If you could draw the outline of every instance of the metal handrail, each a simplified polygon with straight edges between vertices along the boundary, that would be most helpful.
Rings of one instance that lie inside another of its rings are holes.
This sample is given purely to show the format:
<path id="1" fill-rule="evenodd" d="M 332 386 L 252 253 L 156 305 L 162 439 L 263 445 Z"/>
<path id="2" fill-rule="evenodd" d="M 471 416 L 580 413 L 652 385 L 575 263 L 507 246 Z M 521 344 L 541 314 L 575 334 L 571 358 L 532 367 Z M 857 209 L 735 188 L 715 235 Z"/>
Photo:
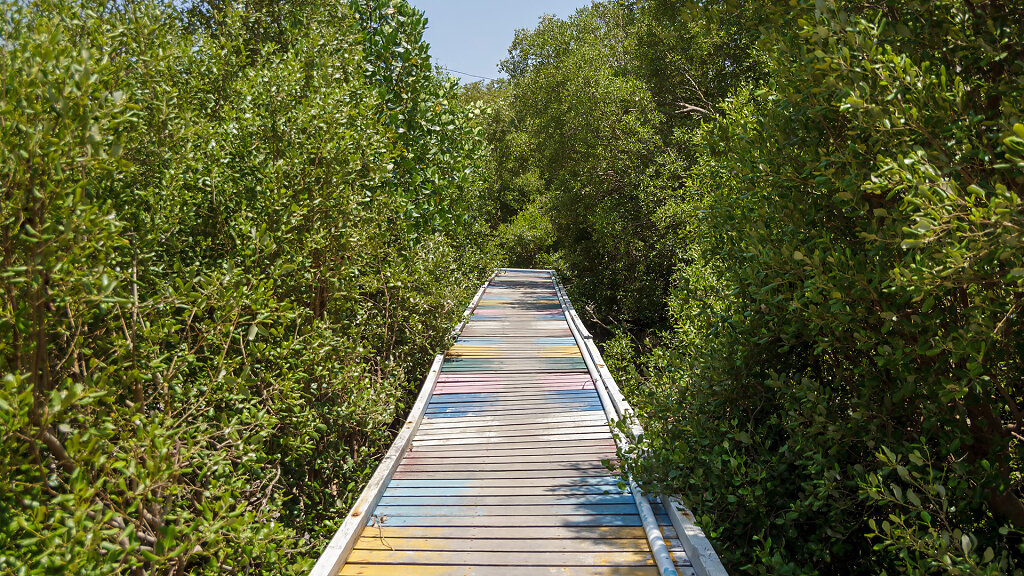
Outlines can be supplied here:
<path id="1" fill-rule="evenodd" d="M 556 273 L 552 271 L 553 281 L 571 330 L 580 348 L 610 422 L 624 419 L 634 439 L 627 438 L 613 427 L 617 441 L 626 449 L 642 436 L 643 430 L 636 418 L 632 408 L 621 392 L 606 365 L 590 333 L 586 329 L 571 303 Z M 678 497 L 661 495 L 660 499 L 696 573 L 700 576 L 729 576 L 720 559 L 701 529 L 692 521 L 692 514 L 687 510 Z M 648 499 L 636 485 L 631 475 L 627 475 L 628 482 L 636 500 L 655 559 L 663 575 L 677 574 L 656 521 L 653 530 L 657 533 L 653 541 L 645 514 L 647 511 L 654 518 Z M 671 572 L 667 572 L 669 567 L 663 565 L 666 560 L 671 566 Z"/>

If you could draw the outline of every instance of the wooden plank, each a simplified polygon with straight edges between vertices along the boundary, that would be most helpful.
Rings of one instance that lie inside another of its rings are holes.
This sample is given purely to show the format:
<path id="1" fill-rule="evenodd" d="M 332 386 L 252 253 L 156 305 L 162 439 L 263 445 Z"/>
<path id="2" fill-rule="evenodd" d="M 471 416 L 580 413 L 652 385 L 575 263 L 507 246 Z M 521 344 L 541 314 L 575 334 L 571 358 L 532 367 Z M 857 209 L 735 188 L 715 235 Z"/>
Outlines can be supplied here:
<path id="1" fill-rule="evenodd" d="M 533 448 L 520 450 L 489 450 L 449 451 L 445 450 L 435 451 L 416 451 L 411 453 L 407 452 L 407 457 L 431 459 L 436 463 L 447 461 L 454 463 L 463 463 L 463 459 L 486 459 L 490 462 L 511 462 L 518 458 L 525 458 L 529 461 L 545 461 L 544 459 L 569 462 L 578 461 L 598 461 L 606 459 L 617 459 L 617 454 L 611 446 L 598 449 L 594 447 L 572 447 L 554 448 L 546 450 Z M 411 459 L 408 463 L 414 463 Z"/>
<path id="2" fill-rule="evenodd" d="M 588 378 L 579 377 L 576 371 L 563 371 L 556 374 L 538 373 L 534 374 L 500 373 L 467 372 L 446 374 L 447 378 L 443 381 L 439 381 L 439 385 L 443 387 L 453 387 L 459 385 L 463 385 L 467 387 L 478 386 L 492 386 L 501 385 L 511 387 L 510 391 L 522 390 L 527 391 L 533 388 L 538 388 L 543 385 L 580 384 L 594 383 Z M 459 375 L 472 376 L 461 379 L 452 377 Z"/>
<path id="3" fill-rule="evenodd" d="M 503 349 L 497 348 L 493 350 L 486 350 L 468 351 L 462 350 L 451 354 L 450 358 L 471 359 L 478 359 L 485 360 L 490 359 L 542 361 L 546 359 L 568 359 L 581 358 L 579 351 L 573 352 L 569 352 L 553 350 L 527 350 L 515 351 Z"/>
<path id="4" fill-rule="evenodd" d="M 596 391 L 591 390 L 587 391 L 549 391 L 542 389 L 534 389 L 517 386 L 508 391 L 500 393 L 485 393 L 471 392 L 447 395 L 442 395 L 431 400 L 436 401 L 441 401 L 452 402 L 464 399 L 483 398 L 494 400 L 511 400 L 516 401 L 523 400 L 527 400 L 531 397 L 569 397 L 595 395 Z"/>
<path id="5" fill-rule="evenodd" d="M 525 412 L 479 413 L 463 416 L 454 415 L 450 413 L 436 415 L 424 420 L 423 424 L 428 433 L 440 430 L 455 430 L 467 428 L 493 427 L 498 430 L 508 426 L 548 425 L 554 427 L 563 426 L 578 421 L 589 426 L 601 426 L 608 427 L 607 421 L 600 410 L 580 409 L 568 411 L 563 409 Z"/>
<path id="6" fill-rule="evenodd" d="M 460 370 L 465 371 L 482 369 L 492 371 L 496 370 L 521 369 L 525 371 L 545 371 L 553 367 L 565 367 L 578 369 L 578 367 L 585 366 L 582 356 L 566 358 L 538 358 L 534 357 L 518 359 L 514 358 L 466 358 L 465 357 L 447 357 L 443 366 L 443 371 Z"/>
<path id="7" fill-rule="evenodd" d="M 447 407 L 472 407 L 489 405 L 507 407 L 526 406 L 567 403 L 590 403 L 601 401 L 595 389 L 582 389 L 572 388 L 565 390 L 553 389 L 548 385 L 541 387 L 525 387 L 521 386 L 509 387 L 503 391 L 482 392 L 474 388 L 458 387 L 461 391 L 434 396 L 430 408 Z"/>
<path id="8" fill-rule="evenodd" d="M 436 497 L 472 495 L 476 497 L 493 497 L 499 500 L 504 497 L 530 497 L 559 496 L 566 497 L 592 495 L 604 495 L 613 496 L 624 495 L 631 496 L 629 492 L 621 489 L 615 484 L 606 485 L 550 486 L 485 486 L 472 488 L 456 487 L 388 487 L 383 498 L 396 497 Z"/>
<path id="9" fill-rule="evenodd" d="M 466 328 L 467 331 L 478 327 L 493 336 L 500 336 L 505 333 L 520 334 L 527 333 L 533 335 L 548 335 L 553 334 L 562 335 L 569 332 L 569 327 L 565 320 L 544 320 L 540 319 L 527 321 L 503 321 L 495 319 L 488 320 L 476 319 L 471 319 Z"/>
<path id="10" fill-rule="evenodd" d="M 593 383 L 589 381 L 582 381 L 564 380 L 564 381 L 534 382 L 514 382 L 488 381 L 476 383 L 470 382 L 461 383 L 453 382 L 441 384 L 438 389 L 439 398 L 452 394 L 479 393 L 503 393 L 523 391 L 533 391 L 540 393 L 563 391 L 595 391 Z"/>
<path id="11" fill-rule="evenodd" d="M 509 568 L 504 566 L 463 565 L 459 566 L 431 565 L 372 564 L 368 565 L 347 564 L 339 576 L 509 576 Z M 563 566 L 555 567 L 532 566 L 516 568 L 515 572 L 516 576 L 659 576 L 657 568 L 653 566 L 612 566 L 596 567 Z"/>
<path id="12" fill-rule="evenodd" d="M 419 445 L 414 442 L 411 449 L 424 452 L 433 451 L 440 451 L 505 450 L 530 449 L 557 446 L 590 446 L 615 444 L 610 434 L 608 435 L 587 435 L 587 437 L 574 437 L 570 435 L 560 435 L 549 438 L 534 437 L 531 441 L 523 442 L 519 441 L 501 442 L 488 441 L 471 443 L 436 442 Z"/>
<path id="13" fill-rule="evenodd" d="M 504 426 L 563 424 L 581 420 L 589 425 L 600 425 L 609 426 L 600 411 L 586 410 L 578 411 L 560 411 L 531 414 L 514 413 L 510 414 L 490 414 L 459 417 L 444 416 L 436 418 L 425 419 L 422 424 L 426 430 L 441 430 L 446 429 L 453 430 L 465 428 L 491 427 L 500 428 Z"/>
<path id="14" fill-rule="evenodd" d="M 403 461 L 399 466 L 398 471 L 407 474 L 415 472 L 422 472 L 429 473 L 450 471 L 451 472 L 520 471 L 524 472 L 573 470 L 582 471 L 608 470 L 599 460 L 593 459 L 571 462 L 548 461 L 519 463 L 515 462 L 497 462 L 493 463 L 479 462 L 470 464 L 458 463 L 411 461 Z"/>
<path id="15" fill-rule="evenodd" d="M 564 370 L 558 373 L 527 372 L 519 373 L 504 371 L 491 371 L 482 370 L 473 372 L 444 372 L 444 380 L 439 382 L 443 384 L 462 383 L 511 383 L 518 384 L 589 381 L 593 381 L 588 374 L 581 370 Z"/>
<path id="16" fill-rule="evenodd" d="M 411 552 L 386 550 L 353 550 L 348 560 L 353 563 L 422 564 L 463 565 L 470 564 L 516 567 L 539 566 L 645 566 L 653 564 L 649 552 L 619 551 L 614 553 L 600 552 L 481 552 L 415 551 Z"/>
<path id="17" fill-rule="evenodd" d="M 553 405 L 551 407 L 543 408 L 539 407 L 532 410 L 501 409 L 493 410 L 449 410 L 432 412 L 429 416 L 431 420 L 452 419 L 456 421 L 464 421 L 461 419 L 472 418 L 503 417 L 548 416 L 559 413 L 564 413 L 566 407 Z M 582 416 L 592 416 L 596 413 L 600 413 L 602 409 L 592 406 L 578 406 L 573 409 Z"/>
<path id="18" fill-rule="evenodd" d="M 498 480 L 509 481 L 513 480 L 560 479 L 579 479 L 599 477 L 606 477 L 612 473 L 603 467 L 595 467 L 586 469 L 538 470 L 493 470 L 451 471 L 428 471 L 417 469 L 403 469 L 395 470 L 394 478 L 401 480 L 417 479 L 422 480 Z"/>
<path id="19" fill-rule="evenodd" d="M 563 379 L 547 381 L 508 381 L 492 380 L 457 382 L 453 381 L 439 384 L 438 389 L 446 391 L 437 392 L 439 400 L 451 394 L 459 394 L 482 393 L 495 394 L 522 392 L 532 392 L 538 394 L 563 391 L 596 392 L 592 382 L 579 379 Z"/>
<path id="20" fill-rule="evenodd" d="M 564 371 L 556 374 L 535 373 L 530 377 L 522 378 L 530 374 L 508 373 L 452 373 L 447 375 L 452 376 L 460 374 L 473 375 L 473 378 L 460 379 L 450 378 L 438 383 L 440 387 L 463 387 L 472 391 L 473 387 L 496 386 L 504 386 L 511 391 L 526 390 L 545 390 L 544 386 L 551 386 L 575 384 L 583 385 L 594 384 L 592 380 L 577 377 L 575 372 Z"/>
<path id="21" fill-rule="evenodd" d="M 519 487 L 563 487 L 609 485 L 617 485 L 619 479 L 615 476 L 608 474 L 604 476 L 584 476 L 578 477 L 501 479 L 475 478 L 436 479 L 424 478 L 395 478 L 388 485 L 389 489 L 393 487 L 458 487 L 465 488 L 506 486 Z"/>
<path id="22" fill-rule="evenodd" d="M 576 538 L 572 539 L 499 539 L 477 540 L 461 538 L 391 538 L 381 535 L 373 535 L 371 527 L 357 543 L 355 548 L 365 550 L 385 550 L 406 551 L 421 550 L 444 551 L 531 552 L 613 552 L 617 551 L 648 552 L 647 538 L 615 539 L 610 538 L 600 539 Z"/>
<path id="23" fill-rule="evenodd" d="M 482 517 L 448 516 L 425 516 L 389 517 L 384 520 L 384 526 L 496 526 L 500 527 L 513 526 L 570 526 L 574 527 L 591 526 L 643 526 L 638 515 L 602 515 L 556 516 L 548 515 L 546 516 L 525 516 L 521 517 L 507 516 L 486 516 Z"/>
<path id="24" fill-rule="evenodd" d="M 489 371 L 497 373 L 522 374 L 526 373 L 559 374 L 575 371 L 576 365 L 572 364 L 540 366 L 536 366 L 529 362 L 521 363 L 509 363 L 497 364 L 487 367 Z M 452 366 L 444 368 L 446 371 L 455 372 L 475 372 L 480 370 L 480 366 Z M 581 360 L 580 365 L 584 365 Z"/>
<path id="25" fill-rule="evenodd" d="M 554 458 L 556 462 L 559 456 L 568 456 L 562 461 L 577 461 L 584 460 L 588 457 L 597 460 L 608 458 L 616 458 L 615 448 L 608 443 L 595 446 L 559 446 L 559 442 L 548 443 L 544 446 L 533 446 L 517 449 L 505 449 L 499 447 L 505 445 L 483 445 L 475 444 L 422 446 L 406 455 L 411 458 L 448 459 L 479 459 L 527 457 L 529 461 L 541 461 L 545 458 Z"/>
<path id="26" fill-rule="evenodd" d="M 553 423 L 544 425 L 526 425 L 499 427 L 480 427 L 465 429 L 447 429 L 423 431 L 415 437 L 418 442 L 428 440 L 451 438 L 465 438 L 468 434 L 475 438 L 496 438 L 544 436 L 559 432 L 580 434 L 606 432 L 610 430 L 607 424 L 573 426 L 572 423 Z"/>
<path id="27" fill-rule="evenodd" d="M 489 385 L 485 386 L 474 387 L 456 386 L 447 386 L 439 390 L 439 394 L 443 395 L 445 394 L 464 393 L 468 391 L 477 392 L 492 392 L 499 393 L 522 387 L 515 387 L 507 385 Z M 546 385 L 532 387 L 539 390 L 550 391 L 582 391 L 594 389 L 592 384 L 548 384 Z"/>
<path id="28" fill-rule="evenodd" d="M 516 338 L 495 338 L 487 339 L 481 338 L 459 339 L 450 350 L 461 350 L 465 351 L 482 350 L 499 350 L 504 353 L 509 352 L 551 350 L 566 351 L 575 350 L 576 353 L 581 353 L 577 345 L 573 340 L 560 341 L 556 339 L 544 340 L 539 341 L 535 338 Z"/>
<path id="29" fill-rule="evenodd" d="M 631 502 L 627 504 L 596 504 L 576 505 L 572 504 L 546 505 L 520 505 L 438 506 L 427 504 L 411 506 L 407 505 L 378 505 L 373 514 L 377 516 L 391 518 L 412 516 L 416 517 L 433 516 L 471 516 L 475 517 L 506 516 L 520 517 L 525 516 L 561 516 L 594 515 L 608 516 L 613 515 L 636 515 L 636 505 Z"/>
<path id="30" fill-rule="evenodd" d="M 512 525 L 492 526 L 439 527 L 413 526 L 388 526 L 386 519 L 384 526 L 366 526 L 361 534 L 365 538 L 378 537 L 382 535 L 386 538 L 432 538 L 478 540 L 495 539 L 531 539 L 540 540 L 563 539 L 646 539 L 642 528 L 626 526 L 554 526 L 540 527 L 536 526 L 520 527 Z"/>
<path id="31" fill-rule="evenodd" d="M 468 417 L 484 417 L 496 415 L 545 416 L 555 413 L 576 412 L 574 413 L 601 412 L 599 400 L 560 401 L 556 399 L 547 401 L 521 405 L 509 402 L 503 403 L 467 403 L 459 405 L 436 405 L 427 409 L 425 416 L 432 420 L 432 424 L 444 423 L 435 421 L 443 418 L 459 418 L 455 414 L 464 414 Z"/>
<path id="32" fill-rule="evenodd" d="M 447 408 L 431 408 L 425 415 L 432 419 L 443 418 L 481 417 L 507 415 L 511 416 L 546 415 L 568 411 L 583 412 L 601 412 L 600 403 L 550 403 L 531 407 L 516 407 L 512 405 L 503 405 Z"/>
<path id="33" fill-rule="evenodd" d="M 421 430 L 471 428 L 483 426 L 513 426 L 525 424 L 542 424 L 583 421 L 587 423 L 598 422 L 606 425 L 606 418 L 599 413 L 595 414 L 572 412 L 559 413 L 533 416 L 531 415 L 506 417 L 482 417 L 471 419 L 454 419 L 450 418 L 432 419 L 425 419 L 421 424 Z"/>
<path id="34" fill-rule="evenodd" d="M 612 452 L 616 449 L 614 442 L 610 438 L 602 441 L 563 442 L 544 442 L 517 448 L 508 448 L 504 445 L 479 447 L 474 445 L 462 446 L 423 446 L 407 451 L 407 454 L 428 455 L 434 457 L 465 457 L 482 455 L 493 456 L 505 456 L 519 454 L 529 455 L 560 454 L 592 454 Z"/>
<path id="35" fill-rule="evenodd" d="M 581 356 L 581 350 L 574 344 L 567 345 L 559 344 L 538 344 L 522 339 L 514 339 L 510 338 L 500 342 L 486 344 L 466 343 L 458 342 L 448 350 L 451 357 L 467 357 L 475 355 L 498 354 L 504 356 L 510 355 L 514 357 L 520 355 L 527 357 L 531 357 L 541 353 L 552 353 L 567 356 Z"/>
<path id="36" fill-rule="evenodd" d="M 603 420 L 588 412 L 579 413 L 578 422 L 564 416 L 556 419 L 537 418 L 495 422 L 491 423 L 471 422 L 464 422 L 459 418 L 436 419 L 441 422 L 432 422 L 430 426 L 420 430 L 420 434 L 427 435 L 459 434 L 468 435 L 474 435 L 487 432 L 506 432 L 511 433 L 530 430 L 546 430 L 552 432 L 580 431 L 588 428 L 609 429 L 609 425 Z"/>
<path id="37" fill-rule="evenodd" d="M 517 389 L 504 392 L 471 392 L 439 395 L 435 394 L 431 401 L 439 403 L 452 403 L 480 401 L 503 402 L 522 402 L 542 400 L 563 399 L 598 398 L 595 390 L 551 391 L 543 389 Z"/>
<path id="38" fill-rule="evenodd" d="M 560 374 L 503 374 L 483 372 L 473 373 L 442 373 L 438 379 L 438 383 L 463 382 L 492 382 L 496 381 L 522 383 L 527 382 L 578 381 L 586 381 L 593 382 L 593 378 L 586 369 L 570 371 Z"/>
<path id="39" fill-rule="evenodd" d="M 539 328 L 531 329 L 527 328 L 521 329 L 510 328 L 496 329 L 492 327 L 476 325 L 464 327 L 463 333 L 470 336 L 512 337 L 566 337 L 572 335 L 568 327 L 553 329 L 543 329 Z"/>
<path id="40" fill-rule="evenodd" d="M 547 388 L 568 385 L 582 385 L 593 384 L 592 380 L 576 377 L 574 371 L 544 372 L 512 372 L 508 371 L 486 372 L 470 372 L 449 372 L 449 376 L 461 374 L 473 375 L 473 378 L 459 379 L 450 378 L 438 383 L 441 388 L 458 388 L 468 390 L 463 393 L 475 393 L 478 388 L 489 387 L 506 387 L 508 392 L 529 391 L 542 392 L 549 389 L 555 390 L 558 388 Z M 525 378 L 522 376 L 534 376 Z"/>
<path id="41" fill-rule="evenodd" d="M 403 460 L 403 464 L 422 465 L 463 465 L 476 463 L 495 464 L 540 463 L 544 464 L 555 462 L 598 462 L 605 459 L 616 460 L 616 455 L 614 451 L 590 453 L 529 455 L 490 456 L 485 453 L 478 456 L 452 457 L 441 457 L 424 454 L 413 455 L 408 452 Z"/>
<path id="42" fill-rule="evenodd" d="M 463 495 L 441 496 L 437 495 L 421 496 L 405 496 L 395 495 L 388 491 L 384 495 L 379 502 L 378 506 L 421 506 L 425 505 L 440 506 L 525 506 L 612 504 L 630 504 L 634 502 L 632 495 L 627 493 L 584 495 L 530 495 L 496 496 L 479 494 L 475 492 L 470 495 Z"/>
<path id="43" fill-rule="evenodd" d="M 476 384 L 470 383 L 463 383 L 467 391 L 434 395 L 433 402 L 452 403 L 466 401 L 509 401 L 514 402 L 556 398 L 562 399 L 585 398 L 596 395 L 596 389 L 560 390 L 550 389 L 545 386 L 552 386 L 553 382 L 540 382 L 533 385 L 529 383 L 503 383 L 485 382 L 479 385 L 491 387 L 504 386 L 507 390 L 499 392 L 480 392 L 475 389 Z M 446 387 L 460 387 L 458 383 L 447 383 Z M 572 384 L 577 384 L 584 381 L 568 382 Z"/>
<path id="44" fill-rule="evenodd" d="M 609 474 L 608 470 L 601 467 L 576 470 L 536 470 L 514 471 L 497 470 L 493 471 L 462 471 L 458 472 L 450 471 L 427 472 L 422 470 L 412 470 L 400 469 L 396 471 L 395 478 L 406 479 L 410 478 L 433 479 L 518 479 L 541 478 L 565 478 L 603 476 Z"/>
<path id="45" fill-rule="evenodd" d="M 486 444 L 490 445 L 521 444 L 525 441 L 527 443 L 538 441 L 561 441 L 584 440 L 605 440 L 611 438 L 611 433 L 607 431 L 596 433 L 561 433 L 539 436 L 509 436 L 497 438 L 467 438 L 427 440 L 414 440 L 414 446 L 451 445 L 481 445 Z"/>
<path id="46" fill-rule="evenodd" d="M 451 418 L 450 414 L 465 414 L 469 417 L 482 417 L 490 416 L 494 413 L 512 415 L 518 414 L 524 416 L 571 412 L 600 412 L 596 408 L 600 408 L 600 401 L 583 398 L 577 400 L 553 398 L 529 403 L 501 402 L 486 402 L 446 404 L 436 404 L 427 408 L 426 416 L 433 420 L 439 418 Z"/>
<path id="47" fill-rule="evenodd" d="M 438 388 L 455 388 L 464 389 L 473 394 L 477 389 L 486 387 L 503 388 L 510 392 L 521 391 L 533 391 L 558 390 L 558 386 L 576 385 L 580 386 L 593 385 L 593 381 L 588 379 L 576 377 L 574 372 L 564 372 L 556 374 L 536 374 L 534 378 L 520 378 L 521 374 L 506 373 L 506 378 L 478 377 L 463 379 L 462 380 L 451 378 L 438 382 Z M 552 376 L 549 378 L 541 378 L 541 376 Z M 582 388 L 586 390 L 593 390 L 593 388 Z M 478 376 L 482 373 L 471 373 Z M 486 376 L 493 376 L 489 372 Z"/>
<path id="48" fill-rule="evenodd" d="M 553 401 L 545 404 L 540 404 L 530 407 L 517 408 L 515 404 L 510 403 L 488 406 L 469 406 L 462 408 L 431 409 L 429 415 L 425 414 L 429 425 L 449 425 L 460 422 L 473 422 L 470 418 L 475 418 L 478 425 L 482 420 L 485 424 L 487 419 L 503 419 L 508 420 L 516 418 L 533 419 L 566 417 L 570 415 L 594 418 L 601 418 L 601 410 L 594 410 L 594 403 L 574 402 L 570 403 Z M 452 414 L 465 414 L 465 416 L 456 416 Z M 602 423 L 608 423 L 605 418 Z M 458 418 L 457 422 L 452 420 Z"/>
<path id="49" fill-rule="evenodd" d="M 430 414 L 431 423 L 442 423 L 446 420 L 454 422 L 469 422 L 471 418 L 487 418 L 498 417 L 519 418 L 532 416 L 545 417 L 555 414 L 564 414 L 566 406 L 553 405 L 549 407 L 538 407 L 531 410 L 500 409 L 494 410 L 453 410 L 437 411 Z M 601 413 L 601 409 L 590 406 L 579 406 L 572 409 L 581 416 L 590 417 Z"/>
<path id="50" fill-rule="evenodd" d="M 549 406 L 553 404 L 568 406 L 600 404 L 600 399 L 596 393 L 588 391 L 590 393 L 571 396 L 560 396 L 552 394 L 539 395 L 534 397 L 514 399 L 504 398 L 490 398 L 479 395 L 475 398 L 456 398 L 448 396 L 433 399 L 428 405 L 428 410 L 447 409 L 457 409 L 461 410 L 483 408 L 516 408 L 531 409 L 536 406 Z"/>
<path id="51" fill-rule="evenodd" d="M 589 375 L 578 369 L 565 369 L 557 372 L 525 371 L 519 372 L 502 369 L 502 370 L 450 371 L 444 372 L 445 379 L 442 384 L 467 383 L 476 383 L 480 384 L 489 383 L 528 384 L 570 382 L 581 382 L 588 381 Z"/>

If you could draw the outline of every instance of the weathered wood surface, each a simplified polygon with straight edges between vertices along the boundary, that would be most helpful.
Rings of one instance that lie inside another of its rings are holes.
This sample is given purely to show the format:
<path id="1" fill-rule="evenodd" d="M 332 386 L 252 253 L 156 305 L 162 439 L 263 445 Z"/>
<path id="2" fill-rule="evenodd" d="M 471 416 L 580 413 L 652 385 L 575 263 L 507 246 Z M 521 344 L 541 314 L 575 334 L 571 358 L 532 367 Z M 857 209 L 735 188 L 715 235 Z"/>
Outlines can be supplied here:
<path id="1" fill-rule="evenodd" d="M 445 359 L 417 430 L 363 528 L 340 574 L 392 575 L 591 574 L 634 576 L 658 574 L 633 496 L 605 464 L 615 465 L 615 443 L 594 383 L 567 322 L 551 273 L 546 271 L 502 270 L 490 281 Z M 658 515 L 670 547 L 676 534 L 663 510 Z M 685 553 L 679 546 L 677 562 L 685 566 Z"/>
<path id="2" fill-rule="evenodd" d="M 345 566 L 340 575 L 347 576 L 509 576 L 510 570 L 509 566 L 476 565 L 398 565 L 376 564 L 361 565 L 353 563 Z M 619 576 L 658 576 L 657 568 L 652 566 L 518 566 L 513 573 L 517 576 L 592 576 L 596 575 Z"/>

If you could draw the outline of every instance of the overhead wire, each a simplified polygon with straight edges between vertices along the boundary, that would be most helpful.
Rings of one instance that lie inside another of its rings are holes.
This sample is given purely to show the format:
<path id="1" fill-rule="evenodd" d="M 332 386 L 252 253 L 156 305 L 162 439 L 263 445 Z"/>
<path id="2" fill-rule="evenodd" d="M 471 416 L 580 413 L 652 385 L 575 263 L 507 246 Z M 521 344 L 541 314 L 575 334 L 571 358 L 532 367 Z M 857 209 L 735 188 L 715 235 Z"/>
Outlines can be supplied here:
<path id="1" fill-rule="evenodd" d="M 498 79 L 493 78 L 459 71 L 443 66 L 440 67 L 448 72 L 465 76 L 481 79 L 492 81 L 497 81 Z"/>

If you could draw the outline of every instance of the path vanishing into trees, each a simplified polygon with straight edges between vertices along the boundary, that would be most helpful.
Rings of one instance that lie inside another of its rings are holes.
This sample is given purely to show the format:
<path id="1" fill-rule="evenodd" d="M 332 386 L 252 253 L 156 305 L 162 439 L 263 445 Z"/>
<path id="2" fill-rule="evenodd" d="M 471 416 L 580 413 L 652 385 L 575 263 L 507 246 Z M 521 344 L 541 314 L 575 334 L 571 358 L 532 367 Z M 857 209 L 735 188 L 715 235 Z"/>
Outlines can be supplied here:
<path id="1" fill-rule="evenodd" d="M 312 571 L 310 576 L 347 575 L 493 575 L 504 574 L 725 575 L 719 559 L 687 511 L 674 499 L 645 494 L 611 470 L 618 446 L 625 447 L 631 440 L 610 423 L 621 419 L 632 423 L 631 412 L 554 274 L 549 270 L 499 269 L 481 289 L 468 308 L 453 347 L 436 358 L 409 419 L 366 489 Z"/>

